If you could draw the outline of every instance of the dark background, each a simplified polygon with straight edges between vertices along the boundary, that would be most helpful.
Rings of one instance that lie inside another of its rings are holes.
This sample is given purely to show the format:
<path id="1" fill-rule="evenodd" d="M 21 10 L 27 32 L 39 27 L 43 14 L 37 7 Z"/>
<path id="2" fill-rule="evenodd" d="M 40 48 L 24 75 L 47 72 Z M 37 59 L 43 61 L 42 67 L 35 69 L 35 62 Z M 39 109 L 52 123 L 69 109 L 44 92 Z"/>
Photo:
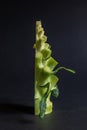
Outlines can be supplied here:
<path id="1" fill-rule="evenodd" d="M 87 123 L 87 2 L 79 1 L 76 0 L 72 1 L 68 2 L 63 1 L 59 2 L 34 1 L 26 3 L 21 2 L 19 3 L 1 3 L 0 6 L 0 130 L 4 130 L 8 128 L 10 130 L 25 130 L 29 129 L 44 130 L 56 130 L 57 128 L 60 130 L 86 130 L 87 128 L 86 121 Z M 68 72 L 63 70 L 57 74 L 60 80 L 58 84 L 59 86 L 60 94 L 57 99 L 52 98 L 54 105 L 53 112 L 51 115 L 47 115 L 44 120 L 38 118 L 33 115 L 33 111 L 34 83 L 34 52 L 33 45 L 35 41 L 35 23 L 37 20 L 41 20 L 44 28 L 45 29 L 45 33 L 48 37 L 48 42 L 51 46 L 53 51 L 52 56 L 58 61 L 60 66 L 64 66 L 75 70 L 77 74 L 72 74 Z"/>

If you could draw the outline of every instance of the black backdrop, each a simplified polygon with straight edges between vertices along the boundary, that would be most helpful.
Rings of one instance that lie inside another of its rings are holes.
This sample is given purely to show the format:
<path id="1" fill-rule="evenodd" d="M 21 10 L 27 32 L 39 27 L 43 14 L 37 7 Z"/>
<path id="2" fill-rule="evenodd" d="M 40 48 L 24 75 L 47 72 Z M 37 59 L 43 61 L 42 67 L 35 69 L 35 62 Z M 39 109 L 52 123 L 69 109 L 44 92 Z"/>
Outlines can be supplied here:
<path id="1" fill-rule="evenodd" d="M 45 29 L 45 33 L 48 37 L 48 43 L 50 43 L 53 52 L 52 55 L 59 63 L 59 64 L 75 70 L 76 70 L 76 74 L 72 74 L 63 70 L 56 75 L 60 78 L 59 85 L 60 94 L 57 100 L 53 98 L 54 106 L 54 110 L 66 110 L 83 109 L 87 109 L 87 84 L 86 86 L 87 78 L 87 3 L 85 2 L 74 1 L 68 2 L 54 2 L 50 1 L 50 2 L 41 1 L 31 2 L 25 3 L 19 2 L 21 3 L 7 3 L 0 4 L 0 103 L 1 108 L 6 110 L 11 108 L 13 103 L 17 105 L 33 106 L 34 86 L 34 52 L 33 45 L 35 41 L 35 23 L 37 20 L 41 20 L 44 28 Z M 1 128 L 4 128 L 4 125 L 1 125 Z M 10 124 L 9 127 L 10 130 Z"/>

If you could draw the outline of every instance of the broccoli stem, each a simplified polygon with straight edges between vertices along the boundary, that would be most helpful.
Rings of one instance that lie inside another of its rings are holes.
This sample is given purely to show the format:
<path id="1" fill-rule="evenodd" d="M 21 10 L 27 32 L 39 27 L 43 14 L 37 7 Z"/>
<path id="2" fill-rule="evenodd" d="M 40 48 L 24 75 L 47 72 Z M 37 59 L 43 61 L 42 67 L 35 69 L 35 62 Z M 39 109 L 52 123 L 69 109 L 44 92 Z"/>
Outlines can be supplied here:
<path id="1" fill-rule="evenodd" d="M 50 100 L 51 95 L 55 97 L 58 97 L 59 93 L 58 86 L 57 88 L 57 84 L 59 80 L 59 78 L 55 75 L 56 71 L 57 73 L 58 71 L 63 69 L 68 71 L 72 73 L 75 73 L 75 71 L 62 66 L 55 70 L 54 69 L 58 63 L 51 55 L 52 53 L 51 47 L 47 42 L 47 38 L 44 34 L 44 30 L 42 26 L 41 21 L 36 21 L 36 39 L 35 43 L 33 47 L 35 50 L 35 84 L 34 101 L 35 115 L 39 115 L 42 119 L 44 116 L 44 115 L 52 112 L 53 104 Z"/>
<path id="2" fill-rule="evenodd" d="M 35 111 L 35 115 L 41 115 L 41 104 L 40 106 L 41 102 L 43 103 L 42 100 L 45 102 L 46 106 L 44 113 L 45 114 L 51 113 L 52 111 L 52 102 L 50 100 L 50 96 L 51 96 L 50 92 L 47 96 L 47 97 L 44 98 L 45 92 L 46 94 L 47 89 L 46 87 L 42 87 L 40 86 L 44 86 L 48 81 L 50 75 L 48 71 L 48 69 L 49 69 L 50 72 L 50 69 L 48 68 L 46 68 L 47 66 L 46 64 L 48 59 L 50 58 L 51 54 L 50 46 L 47 42 L 46 44 L 47 37 L 44 34 L 44 29 L 42 28 L 41 21 L 37 21 L 36 24 L 36 43 L 34 44 L 35 52 L 35 90 L 34 101 Z M 43 107 L 44 105 L 42 103 Z M 49 89 L 50 91 L 50 88 Z"/>

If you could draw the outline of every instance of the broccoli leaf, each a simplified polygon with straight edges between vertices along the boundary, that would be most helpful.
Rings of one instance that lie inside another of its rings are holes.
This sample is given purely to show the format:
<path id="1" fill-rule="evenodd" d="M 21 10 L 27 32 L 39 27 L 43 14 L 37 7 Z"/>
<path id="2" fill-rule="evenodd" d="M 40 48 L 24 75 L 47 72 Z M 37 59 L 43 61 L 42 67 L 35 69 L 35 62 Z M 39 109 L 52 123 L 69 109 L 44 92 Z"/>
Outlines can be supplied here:
<path id="1" fill-rule="evenodd" d="M 42 119 L 44 117 L 46 109 L 46 98 L 47 97 L 43 96 L 40 103 L 40 113 L 39 115 Z"/>
<path id="2" fill-rule="evenodd" d="M 56 87 L 56 88 L 52 90 L 51 94 L 53 94 L 51 95 L 57 98 L 59 95 L 59 90 L 57 86 Z"/>
<path id="3" fill-rule="evenodd" d="M 47 88 L 47 90 L 43 96 L 42 97 L 40 103 L 40 114 L 39 115 L 42 119 L 44 117 L 46 109 L 46 100 L 49 94 L 49 91 L 50 83 L 45 84 L 47 85 L 41 86 L 43 88 Z"/>

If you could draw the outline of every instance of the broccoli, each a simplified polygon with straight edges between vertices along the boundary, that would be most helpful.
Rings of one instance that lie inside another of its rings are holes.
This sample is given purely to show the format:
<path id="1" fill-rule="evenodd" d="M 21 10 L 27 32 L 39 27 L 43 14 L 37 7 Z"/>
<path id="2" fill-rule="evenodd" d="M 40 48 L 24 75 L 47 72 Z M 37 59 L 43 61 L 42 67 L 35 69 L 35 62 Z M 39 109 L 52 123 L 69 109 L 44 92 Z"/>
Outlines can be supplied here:
<path id="1" fill-rule="evenodd" d="M 52 54 L 51 46 L 47 42 L 47 37 L 44 33 L 44 28 L 42 26 L 41 21 L 36 21 L 36 40 L 34 45 L 33 46 L 34 50 L 35 48 L 35 77 L 34 81 L 35 80 L 34 103 L 35 111 L 35 115 L 39 115 L 42 119 L 44 116 L 44 115 L 52 112 L 53 104 L 51 100 L 50 102 L 50 99 L 51 95 L 55 97 L 58 97 L 59 93 L 59 90 L 57 84 L 59 80 L 59 78 L 55 75 L 59 70 L 64 69 L 72 73 L 75 73 L 75 71 L 64 67 L 59 67 L 55 70 L 54 70 L 55 68 L 58 64 L 58 62 L 51 56 Z"/>

